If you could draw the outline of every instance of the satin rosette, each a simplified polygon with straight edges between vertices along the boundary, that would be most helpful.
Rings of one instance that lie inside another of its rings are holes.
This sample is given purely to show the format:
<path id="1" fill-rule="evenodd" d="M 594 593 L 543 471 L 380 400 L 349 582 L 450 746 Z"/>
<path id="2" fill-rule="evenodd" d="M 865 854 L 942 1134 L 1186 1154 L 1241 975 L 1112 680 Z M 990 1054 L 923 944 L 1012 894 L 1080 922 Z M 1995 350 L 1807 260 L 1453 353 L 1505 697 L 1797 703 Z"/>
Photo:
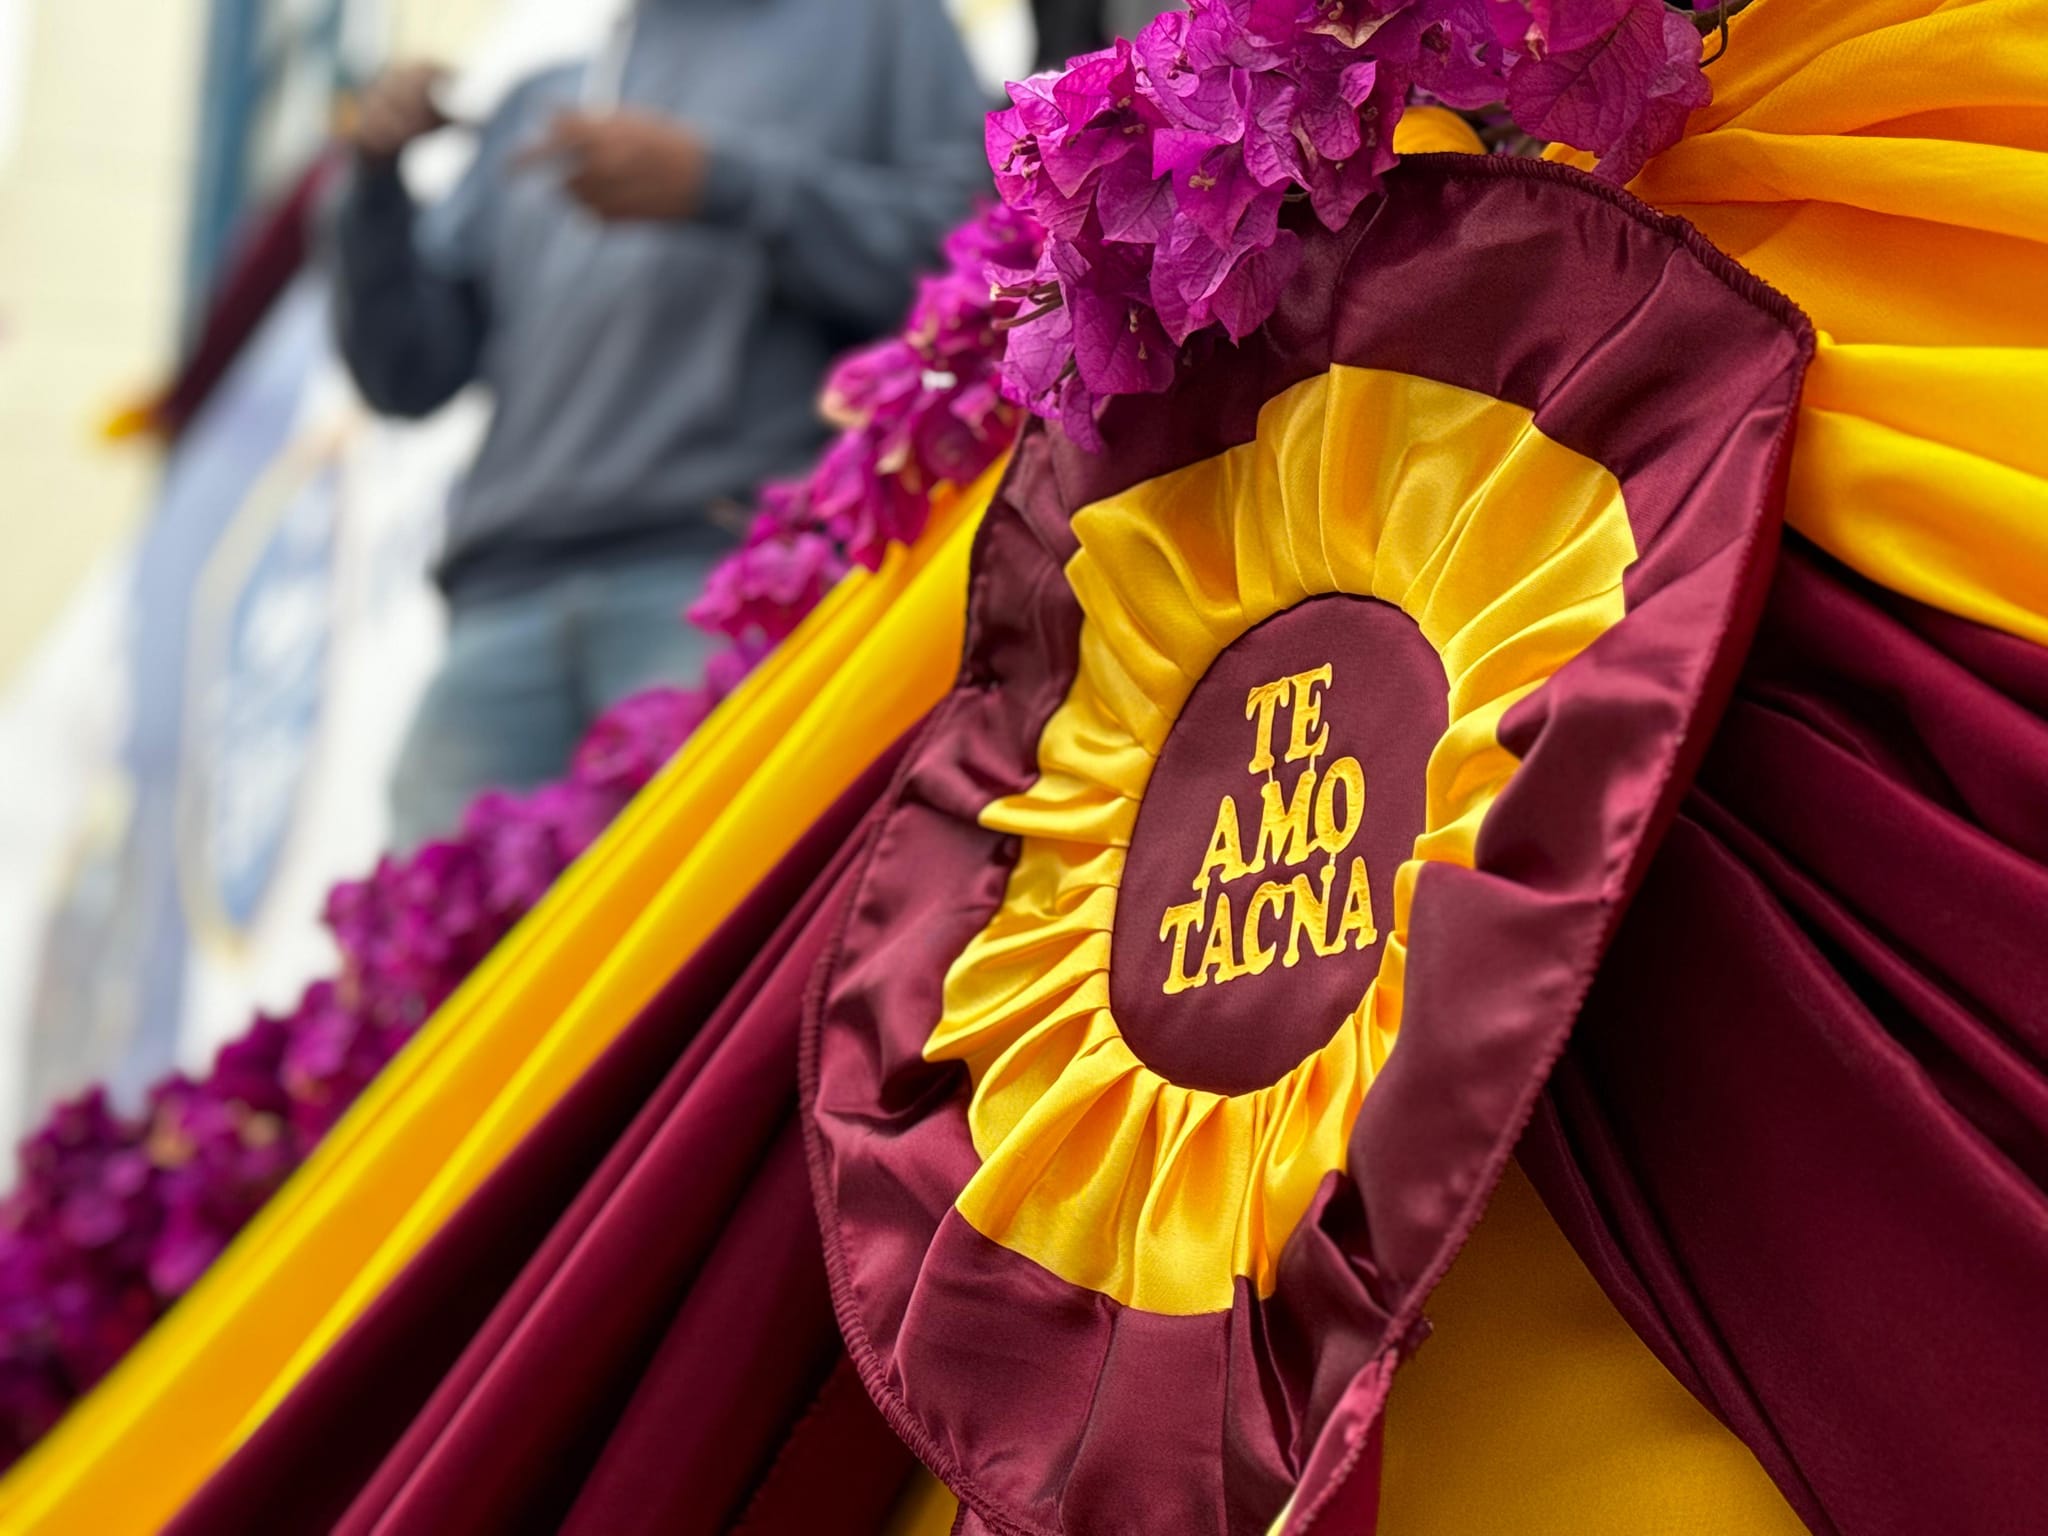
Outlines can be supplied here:
<path id="1" fill-rule="evenodd" d="M 1318 237 L 1273 322 L 1243 346 L 1193 358 L 1167 396 L 1117 404 L 1096 457 L 1030 434 L 979 536 L 962 678 L 910 750 L 871 839 L 843 929 L 815 979 L 805 1033 L 806 1126 L 837 1311 L 864 1381 L 896 1428 L 989 1531 L 1256 1533 L 1371 1508 L 1372 1433 L 1395 1366 L 1426 1334 L 1421 1308 L 1493 1189 L 1744 654 L 1773 554 L 1787 436 L 1811 339 L 1798 314 L 1675 222 L 1557 167 L 1449 156 L 1412 159 L 1343 235 Z"/>

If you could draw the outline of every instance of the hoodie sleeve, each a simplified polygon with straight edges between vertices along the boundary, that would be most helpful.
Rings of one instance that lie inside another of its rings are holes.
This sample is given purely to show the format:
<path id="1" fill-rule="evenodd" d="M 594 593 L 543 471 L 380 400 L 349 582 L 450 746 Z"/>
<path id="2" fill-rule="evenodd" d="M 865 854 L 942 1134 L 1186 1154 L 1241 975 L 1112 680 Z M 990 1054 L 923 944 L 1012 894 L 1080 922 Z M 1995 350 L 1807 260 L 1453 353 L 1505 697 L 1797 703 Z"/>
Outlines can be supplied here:
<path id="1" fill-rule="evenodd" d="M 884 159 L 869 161 L 793 152 L 772 144 L 732 143 L 713 146 L 700 218 L 747 229 L 763 241 L 780 287 L 797 304 L 871 334 L 897 325 L 909 306 L 915 272 L 931 265 L 942 236 L 965 215 L 973 194 L 988 185 L 983 129 L 987 108 L 957 33 L 937 0 L 904 0 L 885 9 L 889 55 L 876 85 L 886 123 Z"/>
<path id="2" fill-rule="evenodd" d="M 487 227 L 498 193 L 503 146 L 521 94 L 515 92 L 485 131 L 473 164 L 446 200 L 427 211 L 417 207 L 396 167 L 354 163 L 345 175 L 331 217 L 327 244 L 335 281 L 335 315 L 338 347 L 361 393 L 372 407 L 391 416 L 423 417 L 439 407 L 475 378 L 487 328 L 484 275 Z"/>

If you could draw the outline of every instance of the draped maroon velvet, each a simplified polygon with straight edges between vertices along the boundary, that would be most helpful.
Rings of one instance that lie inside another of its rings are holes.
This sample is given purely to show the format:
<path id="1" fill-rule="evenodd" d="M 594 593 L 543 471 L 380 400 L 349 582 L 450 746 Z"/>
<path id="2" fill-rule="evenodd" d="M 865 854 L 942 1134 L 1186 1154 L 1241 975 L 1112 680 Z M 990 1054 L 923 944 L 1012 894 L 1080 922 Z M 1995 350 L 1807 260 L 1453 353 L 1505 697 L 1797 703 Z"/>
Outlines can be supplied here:
<path id="1" fill-rule="evenodd" d="M 1658 1356 L 1748 1442 L 1814 1531 L 1873 1536 L 2030 1531 L 2048 1514 L 2048 944 L 2048 654 L 1876 590 L 1796 540 L 1782 558 L 1769 606 L 1731 708 L 1603 968 L 1521 1156 L 1581 1255 Z"/>
<path id="2" fill-rule="evenodd" d="M 881 1449 L 864 1471 L 867 1507 L 884 1508 L 912 1464 L 869 1407 L 829 1383 L 839 1359 L 794 1132 L 796 1007 L 819 923 L 899 749 L 890 750 L 829 810 L 170 1527 L 180 1536 L 339 1530 L 436 1533 L 600 1529 L 608 1532 L 724 1530 L 758 1491 L 766 1533 L 792 1504 L 769 1465 L 832 1457 L 808 1445 L 824 1427 Z M 659 1453 L 652 1473 L 624 1453 L 652 1434 Z M 724 1370 L 716 1391 L 697 1373 Z"/>
<path id="3" fill-rule="evenodd" d="M 1674 1373 L 1745 1440 L 1814 1531 L 1852 1536 L 2009 1536 L 2042 1528 L 2048 1492 L 2048 909 L 2048 653 L 1875 589 L 1792 537 L 1749 589 L 1762 617 L 1747 647 L 1740 612 L 1698 693 L 1703 720 L 1726 692 L 1725 713 L 1672 757 L 1667 830 L 1644 837 L 1640 881 L 1517 1148 L 1553 1212 L 1616 1305 Z M 798 1019 L 838 971 L 820 962 L 846 928 L 903 929 L 870 993 L 912 1009 L 894 1027 L 927 1028 L 938 973 L 1000 889 L 1002 864 L 960 829 L 987 878 L 951 880 L 941 857 L 915 873 L 908 906 L 856 905 L 849 874 L 889 832 L 868 807 L 930 786 L 893 754 L 820 823 L 178 1519 L 175 1533 L 713 1532 L 872 1536 L 911 1465 L 837 1341 L 797 1138 Z M 1374 1305 L 1333 1331 L 1314 1301 L 1360 1285 L 1347 1258 L 1426 1227 L 1398 1199 L 1449 1107 L 1397 1091 L 1354 1151 L 1379 1195 L 1324 1200 L 1281 1308 L 1198 1356 L 1168 1318 L 1126 1332 L 1107 1371 L 1089 1300 L 945 1216 L 953 1267 L 928 1273 L 915 1301 L 925 1339 L 914 1395 L 998 1453 L 1070 1476 L 1059 1536 L 1196 1530 L 1168 1486 L 1176 1471 L 1217 1480 L 1218 1447 L 1173 1438 L 1178 1398 L 1262 1348 L 1291 1372 L 1319 1359 L 1308 1390 L 1234 1402 L 1253 1460 L 1223 1470 L 1260 1497 L 1302 1471 L 1320 1479 L 1314 1531 L 1363 1536 L 1375 1523 L 1378 1408 L 1401 1353 L 1428 1325 L 1401 1306 L 1428 1286 L 1430 1263 L 1402 1253 L 1365 1277 Z M 1583 248 L 1614 252 L 1607 193 L 1557 213 L 1557 172 L 1434 171 L 1426 161 L 1368 224 L 1401 255 L 1407 316 L 1370 294 L 1341 296 L 1335 322 L 1309 285 L 1195 397 L 1125 402 L 1112 411 L 1113 462 L 1088 461 L 1039 435 L 1026 443 L 1011 485 L 1085 496 L 1244 439 L 1259 402 L 1317 362 L 1313 314 L 1338 338 L 1371 336 L 1374 359 L 1514 399 L 1541 400 L 1570 324 L 1620 299 L 1539 255 L 1561 217 Z M 1553 408 L 1545 430 L 1607 461 L 1647 503 L 1680 495 L 1704 467 L 1675 462 L 1655 422 L 1625 389 Z M 1024 601 L 981 611 L 961 679 L 1031 729 L 1052 700 L 998 686 L 1020 654 L 1058 650 L 1069 614 Z M 917 1141 L 888 1200 L 943 1213 L 973 1153 L 958 1123 L 898 1095 L 875 1107 Z M 1743 417 L 1751 397 L 1728 369 L 1698 375 L 1711 327 L 1674 347 L 1624 325 L 1607 333 L 1628 378 L 1671 380 L 1703 409 Z M 1070 1330 L 1021 1371 L 1009 1336 L 945 1330 L 985 1283 Z M 1556 326 L 1506 367 L 1482 365 L 1486 295 L 1515 273 Z M 1488 239 L 1466 238 L 1464 279 L 1423 255 L 1489 177 L 1516 194 Z M 1070 1398 L 1091 1392 L 1130 1431 L 1085 1462 L 1058 1462 Z M 1046 553 L 1025 520 L 996 515 L 981 535 L 975 590 Z M 1672 540 L 1630 577 L 1630 602 L 1669 590 L 1713 554 Z M 1009 788 L 1018 764 L 991 749 L 965 759 L 951 794 Z M 898 1424 L 948 1477 L 978 1470 L 898 1410 Z M 987 1507 L 962 1517 L 969 1536 L 1034 1529 Z M 1285 1455 L 1258 1448 L 1276 1410 L 1301 1415 Z M 1521 794 L 1569 797 L 1574 768 L 1562 759 Z M 1681 227 L 1655 220 L 1635 227 L 1697 256 Z M 942 1104 L 962 1086 L 942 1077 L 916 1086 Z M 1452 976 L 1460 954 L 1414 960 Z"/>

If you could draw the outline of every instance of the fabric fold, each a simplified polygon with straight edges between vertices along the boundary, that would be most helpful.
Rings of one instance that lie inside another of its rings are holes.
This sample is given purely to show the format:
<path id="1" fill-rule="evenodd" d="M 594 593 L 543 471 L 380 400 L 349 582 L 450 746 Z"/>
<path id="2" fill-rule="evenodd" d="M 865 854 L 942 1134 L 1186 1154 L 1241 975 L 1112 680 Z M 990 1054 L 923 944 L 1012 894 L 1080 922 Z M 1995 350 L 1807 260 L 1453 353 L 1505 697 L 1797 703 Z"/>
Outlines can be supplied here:
<path id="1" fill-rule="evenodd" d="M 726 1530 L 757 1497 L 779 1508 L 791 1495 L 769 1493 L 776 1456 L 839 1359 L 792 1122 L 795 1030 L 802 990 L 858 839 L 860 819 L 895 765 L 887 753 L 797 846 L 493 1178 L 170 1527 L 180 1536 L 293 1529 L 370 1532 Z"/>

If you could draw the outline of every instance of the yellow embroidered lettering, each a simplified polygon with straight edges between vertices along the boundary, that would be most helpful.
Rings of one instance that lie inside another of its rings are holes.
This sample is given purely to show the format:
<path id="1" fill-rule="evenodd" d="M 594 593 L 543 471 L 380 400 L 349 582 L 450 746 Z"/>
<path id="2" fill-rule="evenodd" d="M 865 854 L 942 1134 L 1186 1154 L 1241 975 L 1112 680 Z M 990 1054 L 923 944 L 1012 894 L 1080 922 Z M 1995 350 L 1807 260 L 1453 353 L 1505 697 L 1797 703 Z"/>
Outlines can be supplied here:
<path id="1" fill-rule="evenodd" d="M 1355 935 L 1352 941 L 1354 948 L 1361 951 L 1369 948 L 1379 937 L 1374 919 L 1371 894 L 1365 863 L 1362 858 L 1353 857 L 1350 862 L 1349 876 L 1334 949 L 1342 949 L 1347 935 Z"/>
<path id="2" fill-rule="evenodd" d="M 1365 808 L 1366 787 L 1363 769 L 1355 757 L 1346 756 L 1334 760 L 1324 771 L 1315 804 L 1316 847 L 1332 855 L 1340 853 L 1352 842 L 1361 826 Z M 1336 802 L 1340 785 L 1343 790 L 1343 820 L 1339 822 Z"/>
<path id="3" fill-rule="evenodd" d="M 1261 913 L 1267 906 L 1277 913 L 1284 910 L 1287 887 L 1270 881 L 1261 884 L 1254 892 L 1247 907 L 1244 921 L 1242 950 L 1243 974 L 1262 975 L 1273 963 L 1278 953 L 1277 946 L 1263 941 L 1260 926 Z"/>
<path id="4" fill-rule="evenodd" d="M 1214 913 L 1198 974 L 1197 986 L 1208 979 L 1211 968 L 1215 969 L 1215 981 L 1220 984 L 1237 978 L 1243 972 L 1233 948 L 1235 934 L 1230 903 L 1227 894 L 1219 892 L 1216 898 Z"/>
<path id="5" fill-rule="evenodd" d="M 1169 995 L 1267 972 L 1277 961 L 1289 969 L 1300 963 L 1305 949 L 1318 958 L 1368 948 L 1379 941 L 1365 859 L 1351 856 L 1341 904 L 1333 902 L 1338 859 L 1362 832 L 1369 793 L 1361 760 L 1346 754 L 1319 768 L 1333 733 L 1322 712 L 1335 672 L 1327 664 L 1251 688 L 1246 695 L 1245 716 L 1256 732 L 1249 772 L 1260 776 L 1258 833 L 1248 859 L 1240 810 L 1235 795 L 1221 796 L 1204 854 L 1190 886 L 1196 899 L 1165 909 L 1158 934 L 1171 950 L 1163 992 Z M 1225 886 L 1272 868 L 1301 866 L 1317 852 L 1328 856 L 1321 871 L 1260 883 L 1244 906 L 1240 928 Z M 1285 791 L 1275 775 L 1275 735 L 1283 705 L 1289 712 L 1285 762 L 1308 761 Z M 1269 917 L 1285 930 L 1284 948 L 1267 925 Z"/>
<path id="6" fill-rule="evenodd" d="M 1243 858 L 1238 811 L 1233 797 L 1225 796 L 1219 804 L 1209 846 L 1200 869 L 1191 886 L 1198 893 L 1208 890 L 1212 870 L 1220 870 L 1222 880 L 1226 882 L 1234 880 L 1249 872 Z"/>
<path id="7" fill-rule="evenodd" d="M 1309 739 L 1321 722 L 1321 702 L 1314 692 L 1318 686 L 1329 686 L 1333 679 L 1333 667 L 1327 663 L 1315 669 L 1293 676 L 1287 680 L 1292 686 L 1292 726 L 1286 760 L 1292 762 L 1320 755 L 1328 746 L 1330 729 L 1324 724 L 1319 734 Z"/>
<path id="8" fill-rule="evenodd" d="M 1308 875 L 1295 875 L 1288 884 L 1292 899 L 1288 940 L 1282 965 L 1292 969 L 1300 959 L 1300 940 L 1306 934 L 1316 956 L 1328 956 L 1338 952 L 1342 942 L 1330 943 L 1326 938 L 1328 912 L 1335 868 L 1333 862 L 1325 865 L 1321 873 L 1319 891 L 1311 885 Z"/>
<path id="9" fill-rule="evenodd" d="M 1273 864 L 1299 865 L 1307 859 L 1314 846 L 1310 830 L 1310 813 L 1317 781 L 1316 771 L 1312 766 L 1299 776 L 1284 807 L 1278 782 L 1270 779 L 1261 785 L 1261 822 L 1257 844 L 1246 873 L 1260 873 L 1267 867 L 1269 852 Z"/>
<path id="10" fill-rule="evenodd" d="M 1256 717 L 1256 745 L 1248 770 L 1254 774 L 1269 772 L 1274 765 L 1272 739 L 1275 711 L 1288 693 L 1291 679 L 1284 678 L 1254 687 L 1247 696 L 1245 716 L 1248 721 Z"/>
<path id="11" fill-rule="evenodd" d="M 1203 984 L 1203 978 L 1199 973 L 1191 977 L 1186 970 L 1189 933 L 1203 920 L 1204 901 L 1198 900 L 1167 908 L 1163 916 L 1159 935 L 1162 941 L 1170 940 L 1172 946 L 1167 979 L 1162 989 L 1165 994 L 1173 995 Z"/>

